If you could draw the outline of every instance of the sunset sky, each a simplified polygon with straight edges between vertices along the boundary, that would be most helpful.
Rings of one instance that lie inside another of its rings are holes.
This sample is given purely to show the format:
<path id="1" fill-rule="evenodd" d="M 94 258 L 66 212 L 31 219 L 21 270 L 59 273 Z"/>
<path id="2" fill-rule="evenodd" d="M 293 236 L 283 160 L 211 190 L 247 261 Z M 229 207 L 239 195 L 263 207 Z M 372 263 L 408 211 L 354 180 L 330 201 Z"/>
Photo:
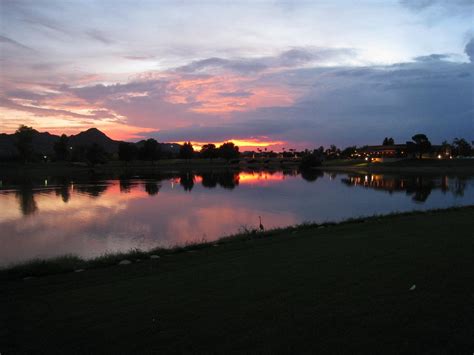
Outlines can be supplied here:
<path id="1" fill-rule="evenodd" d="M 223 142 L 232 139 L 243 147 L 296 148 L 313 148 L 324 145 L 378 144 L 387 136 L 393 136 L 396 142 L 404 142 L 417 132 L 425 133 L 435 142 L 456 137 L 474 140 L 474 1 L 470 0 L 256 1 L 100 1 L 0 0 L 0 132 L 12 133 L 22 123 L 42 131 L 73 134 L 91 127 L 97 127 L 113 138 L 134 141 L 151 136 L 161 142 Z"/>

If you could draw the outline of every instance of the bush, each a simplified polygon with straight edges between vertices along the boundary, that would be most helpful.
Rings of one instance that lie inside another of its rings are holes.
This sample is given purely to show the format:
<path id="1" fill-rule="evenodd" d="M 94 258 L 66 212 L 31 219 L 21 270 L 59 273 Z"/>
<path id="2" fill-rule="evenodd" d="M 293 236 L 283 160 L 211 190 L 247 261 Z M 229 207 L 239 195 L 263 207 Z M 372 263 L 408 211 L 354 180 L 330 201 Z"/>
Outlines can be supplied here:
<path id="1" fill-rule="evenodd" d="M 303 156 L 300 164 L 300 168 L 303 169 L 307 169 L 309 168 L 321 166 L 322 163 L 320 158 L 317 154 L 313 153 L 311 153 Z"/>

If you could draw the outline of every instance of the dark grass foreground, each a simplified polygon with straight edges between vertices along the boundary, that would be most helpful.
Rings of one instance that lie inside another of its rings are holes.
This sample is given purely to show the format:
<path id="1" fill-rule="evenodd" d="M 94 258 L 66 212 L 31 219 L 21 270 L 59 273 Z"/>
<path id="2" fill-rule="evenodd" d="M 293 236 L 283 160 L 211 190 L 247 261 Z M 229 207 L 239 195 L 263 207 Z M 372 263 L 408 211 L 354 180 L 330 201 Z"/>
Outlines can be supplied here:
<path id="1" fill-rule="evenodd" d="M 250 233 L 221 240 L 216 247 L 205 244 L 163 251 L 160 258 L 149 260 L 149 254 L 120 255 L 117 260 L 96 259 L 106 265 L 115 264 L 121 259 L 142 260 L 131 264 L 102 267 L 92 264 L 81 273 L 70 272 L 24 280 L 10 270 L 2 270 L 4 279 L 0 283 L 0 349 L 1 354 L 22 353 L 223 353 L 394 353 L 471 354 L 474 350 L 474 207 L 372 218 L 321 227 L 312 225 L 272 231 L 265 234 Z M 59 265 L 73 265 L 63 268 L 65 272 L 88 263 L 72 257 L 57 261 L 50 271 L 57 272 Z"/>

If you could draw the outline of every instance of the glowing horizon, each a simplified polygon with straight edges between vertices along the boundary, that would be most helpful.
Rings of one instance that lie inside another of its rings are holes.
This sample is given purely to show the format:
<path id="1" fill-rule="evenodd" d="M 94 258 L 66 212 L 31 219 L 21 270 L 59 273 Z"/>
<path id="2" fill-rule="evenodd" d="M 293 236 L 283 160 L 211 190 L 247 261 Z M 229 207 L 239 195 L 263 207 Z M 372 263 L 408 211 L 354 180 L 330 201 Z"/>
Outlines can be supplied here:
<path id="1" fill-rule="evenodd" d="M 286 142 L 280 141 L 263 141 L 255 139 L 244 140 L 231 138 L 227 140 L 219 142 L 201 142 L 189 141 L 185 141 L 173 142 L 181 145 L 187 142 L 190 142 L 193 146 L 194 149 L 200 151 L 204 145 L 209 144 L 214 144 L 217 148 L 223 144 L 228 142 L 234 143 L 234 145 L 238 146 L 241 152 L 246 148 L 250 148 L 254 149 L 259 148 L 273 148 L 275 149 L 282 148 L 282 146 L 286 144 Z"/>

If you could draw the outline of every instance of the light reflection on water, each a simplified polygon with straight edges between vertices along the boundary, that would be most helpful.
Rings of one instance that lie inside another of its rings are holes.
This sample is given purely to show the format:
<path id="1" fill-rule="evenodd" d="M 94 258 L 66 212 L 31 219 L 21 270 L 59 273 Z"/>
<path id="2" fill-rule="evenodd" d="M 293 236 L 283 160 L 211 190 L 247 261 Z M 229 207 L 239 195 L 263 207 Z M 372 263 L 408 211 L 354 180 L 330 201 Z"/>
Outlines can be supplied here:
<path id="1" fill-rule="evenodd" d="M 205 239 L 209 240 L 237 232 L 242 228 L 257 228 L 260 215 L 266 228 L 271 228 L 309 221 L 335 221 L 352 217 L 418 209 L 427 209 L 474 203 L 474 178 L 455 176 L 386 175 L 376 174 L 365 175 L 312 172 L 300 174 L 296 170 L 251 172 L 218 171 L 169 173 L 151 177 L 132 177 L 108 179 L 53 178 L 49 177 L 21 181 L 1 178 L 0 203 L 2 210 L 0 217 L 0 265 L 38 257 L 46 257 L 71 253 L 86 257 L 96 256 L 109 251 L 128 250 L 134 248 L 148 249 L 157 246 L 167 246 Z"/>

